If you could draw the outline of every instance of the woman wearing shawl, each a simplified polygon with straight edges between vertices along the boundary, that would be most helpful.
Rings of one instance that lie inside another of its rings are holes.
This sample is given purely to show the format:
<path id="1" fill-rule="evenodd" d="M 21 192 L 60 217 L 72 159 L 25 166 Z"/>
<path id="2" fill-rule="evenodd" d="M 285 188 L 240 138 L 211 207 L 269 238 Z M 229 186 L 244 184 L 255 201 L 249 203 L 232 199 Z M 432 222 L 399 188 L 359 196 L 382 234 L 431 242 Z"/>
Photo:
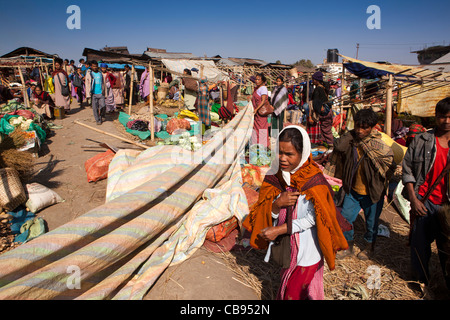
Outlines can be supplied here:
<path id="1" fill-rule="evenodd" d="M 283 126 L 285 110 L 287 108 L 289 100 L 289 96 L 287 88 L 284 85 L 284 81 L 282 77 L 277 77 L 276 82 L 277 86 L 273 89 L 271 100 L 272 105 L 274 108 L 274 112 L 272 115 L 272 137 L 276 137 L 274 133 L 283 129 Z"/>
<path id="2" fill-rule="evenodd" d="M 103 77 L 104 82 L 106 87 L 105 91 L 105 95 L 106 113 L 111 113 L 115 111 L 116 111 L 116 104 L 114 99 L 113 86 L 114 86 L 116 82 L 116 78 L 114 76 L 110 71 L 110 69 L 107 69 L 107 64 L 103 63 L 101 66 Z"/>
<path id="3" fill-rule="evenodd" d="M 49 119 L 54 119 L 53 111 L 54 105 L 54 103 L 50 95 L 46 92 L 42 90 L 42 86 L 41 85 L 37 85 L 34 90 L 31 97 L 31 101 L 33 102 L 32 108 L 39 114 L 40 114 Z"/>
<path id="4" fill-rule="evenodd" d="M 334 141 L 334 137 L 332 133 L 333 113 L 330 107 L 325 104 L 328 100 L 328 90 L 325 88 L 323 80 L 323 75 L 320 71 L 313 74 L 312 78 L 315 88 L 312 94 L 312 107 L 316 115 L 318 115 L 318 121 L 320 124 L 320 128 L 317 141 L 311 143 L 316 143 L 325 142 L 331 147 Z M 311 107 L 310 110 L 311 113 Z"/>
<path id="5" fill-rule="evenodd" d="M 114 100 L 117 108 L 122 109 L 123 106 L 125 102 L 124 98 L 124 94 L 125 80 L 121 72 L 117 70 L 115 70 L 112 74 L 116 79 L 115 84 L 112 89 L 114 97 Z"/>
<path id="6" fill-rule="evenodd" d="M 55 96 L 54 98 L 56 106 L 66 109 L 66 114 L 70 109 L 70 100 L 71 102 L 70 92 L 66 97 L 62 93 L 62 88 L 69 85 L 69 79 L 67 73 L 62 69 L 63 65 L 62 59 L 55 59 L 55 70 L 52 74 L 54 88 L 55 92 Z"/>
<path id="7" fill-rule="evenodd" d="M 146 101 L 147 101 L 147 97 L 149 96 L 150 92 L 150 82 L 149 71 L 147 67 L 144 72 L 142 74 L 140 80 L 139 91 L 143 100 Z"/>
<path id="8" fill-rule="evenodd" d="M 251 144 L 260 144 L 265 147 L 269 147 L 269 140 L 268 129 L 269 125 L 267 116 L 260 116 L 256 110 L 254 117 L 254 122 L 251 140 Z M 265 85 L 266 81 L 266 77 L 262 73 L 256 74 L 255 83 L 256 87 L 255 88 L 252 97 L 252 103 L 255 110 L 258 109 L 268 102 L 268 91 Z"/>
<path id="9" fill-rule="evenodd" d="M 197 110 L 199 115 L 199 119 L 202 124 L 202 134 L 204 134 L 206 130 L 210 128 L 211 124 L 211 120 L 209 104 L 209 94 L 207 82 L 207 78 L 203 76 L 199 82 L 199 86 L 197 98 Z"/>
<path id="10" fill-rule="evenodd" d="M 290 245 L 290 264 L 288 268 L 282 268 L 281 283 L 277 299 L 323 299 L 323 258 L 327 263 L 330 270 L 334 270 L 336 252 L 348 248 L 347 244 L 338 221 L 331 188 L 317 164 L 312 160 L 310 143 L 307 132 L 299 126 L 288 126 L 281 131 L 277 139 L 276 151 L 279 156 L 273 163 L 262 184 L 258 200 L 243 223 L 244 227 L 251 232 L 250 245 L 257 249 L 268 249 L 266 260 L 270 255 L 273 242 L 279 236 L 285 234 L 289 235 Z"/>

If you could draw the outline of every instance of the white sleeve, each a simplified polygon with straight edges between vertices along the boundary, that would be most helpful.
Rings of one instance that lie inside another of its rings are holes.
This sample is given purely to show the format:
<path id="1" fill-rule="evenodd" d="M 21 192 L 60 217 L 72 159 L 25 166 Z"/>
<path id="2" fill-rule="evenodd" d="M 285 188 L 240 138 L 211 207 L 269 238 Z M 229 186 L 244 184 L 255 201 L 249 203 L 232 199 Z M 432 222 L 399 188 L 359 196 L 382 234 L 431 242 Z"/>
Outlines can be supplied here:
<path id="1" fill-rule="evenodd" d="M 276 213 L 272 212 L 271 213 L 272 218 L 276 220 L 277 218 L 278 220 L 279 214 L 274 214 Z M 281 194 L 280 194 L 272 201 L 274 202 L 279 198 Z"/>
<path id="2" fill-rule="evenodd" d="M 268 91 L 267 87 L 263 86 L 259 88 L 258 88 L 257 92 L 259 96 L 266 95 L 268 95 Z"/>
<path id="3" fill-rule="evenodd" d="M 302 232 L 315 226 L 316 224 L 316 217 L 313 205 L 310 202 L 305 206 L 303 208 L 307 207 L 306 208 L 306 214 L 304 217 L 296 219 L 292 221 L 292 233 L 297 233 Z"/>

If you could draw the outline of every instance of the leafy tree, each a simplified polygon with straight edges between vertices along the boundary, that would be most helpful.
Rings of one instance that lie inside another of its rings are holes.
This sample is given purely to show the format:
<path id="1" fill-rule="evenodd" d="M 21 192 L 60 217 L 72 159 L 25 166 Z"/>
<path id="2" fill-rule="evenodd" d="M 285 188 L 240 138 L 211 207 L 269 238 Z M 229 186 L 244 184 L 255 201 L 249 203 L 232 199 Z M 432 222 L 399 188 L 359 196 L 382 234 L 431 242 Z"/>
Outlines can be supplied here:
<path id="1" fill-rule="evenodd" d="M 295 66 L 300 65 L 304 67 L 313 68 L 314 66 L 314 65 L 311 61 L 310 59 L 304 60 L 306 59 L 302 59 L 298 61 L 293 64 Z"/>

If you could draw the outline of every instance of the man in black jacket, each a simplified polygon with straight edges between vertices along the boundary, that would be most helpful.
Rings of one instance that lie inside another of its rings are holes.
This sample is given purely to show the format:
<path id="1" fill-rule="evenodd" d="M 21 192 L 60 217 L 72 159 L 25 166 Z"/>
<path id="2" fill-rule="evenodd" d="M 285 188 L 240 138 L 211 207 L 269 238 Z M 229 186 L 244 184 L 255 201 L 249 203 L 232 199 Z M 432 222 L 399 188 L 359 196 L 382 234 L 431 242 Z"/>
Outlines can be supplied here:
<path id="1" fill-rule="evenodd" d="M 436 128 L 417 135 L 410 144 L 404 158 L 402 166 L 403 173 L 402 180 L 404 187 L 404 195 L 411 203 L 410 220 L 410 237 L 411 261 L 413 276 L 425 286 L 429 281 L 429 262 L 431 255 L 431 243 L 436 240 L 439 258 L 447 286 L 450 290 L 450 261 L 448 257 L 450 253 L 450 240 L 449 179 L 448 173 L 441 175 L 449 161 L 450 125 L 450 97 L 438 102 L 435 109 Z"/>

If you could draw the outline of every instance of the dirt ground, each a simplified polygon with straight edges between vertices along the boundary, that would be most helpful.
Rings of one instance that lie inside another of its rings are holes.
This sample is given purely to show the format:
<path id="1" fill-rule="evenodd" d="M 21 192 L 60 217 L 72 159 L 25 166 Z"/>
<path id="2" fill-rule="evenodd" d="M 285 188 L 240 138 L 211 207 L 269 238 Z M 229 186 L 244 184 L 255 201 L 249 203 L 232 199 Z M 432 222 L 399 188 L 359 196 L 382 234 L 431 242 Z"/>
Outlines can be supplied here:
<path id="1" fill-rule="evenodd" d="M 46 221 L 49 232 L 104 203 L 106 190 L 107 179 L 94 183 L 88 183 L 84 164 L 86 160 L 105 150 L 98 143 L 107 143 L 118 148 L 140 148 L 110 136 L 97 132 L 74 123 L 77 120 L 90 126 L 129 139 L 138 140 L 125 132 L 122 125 L 117 122 L 117 114 L 107 116 L 107 120 L 99 127 L 93 119 L 92 109 L 88 107 L 81 109 L 73 102 L 71 112 L 63 119 L 52 122 L 61 128 L 54 129 L 43 145 L 35 164 L 35 173 L 31 181 L 40 183 L 57 192 L 66 201 L 46 208 L 37 214 Z M 279 283 L 279 270 L 276 266 L 262 262 L 265 253 L 252 250 L 234 250 L 228 253 L 213 253 L 201 247 L 191 258 L 180 264 L 167 269 L 146 296 L 145 299 L 160 300 L 267 300 L 275 298 Z M 399 274 L 402 279 L 407 279 L 406 265 L 398 266 L 395 256 L 388 258 L 379 259 L 376 263 L 386 269 Z M 406 224 L 391 206 L 382 212 L 380 222 L 389 227 Z M 326 299 L 351 299 L 350 294 L 345 296 L 345 279 L 338 279 L 334 288 L 326 288 Z M 438 298 L 448 299 L 448 295 L 443 294 L 442 279 L 438 279 Z M 413 295 L 409 291 L 408 296 L 393 297 L 393 299 L 421 299 L 421 294 Z M 381 239 L 379 251 L 383 251 L 383 242 L 390 242 L 392 239 Z M 357 230 L 361 236 L 363 227 L 361 223 Z M 336 268 L 345 267 L 345 263 L 339 262 Z M 405 233 L 397 236 L 403 241 Z M 406 251 L 410 249 L 401 246 L 400 250 Z M 141 106 L 137 106 L 134 111 L 140 110 Z M 334 276 L 331 273 L 325 277 Z M 356 273 L 352 270 L 348 274 Z M 436 257 L 433 262 L 436 266 Z"/>

